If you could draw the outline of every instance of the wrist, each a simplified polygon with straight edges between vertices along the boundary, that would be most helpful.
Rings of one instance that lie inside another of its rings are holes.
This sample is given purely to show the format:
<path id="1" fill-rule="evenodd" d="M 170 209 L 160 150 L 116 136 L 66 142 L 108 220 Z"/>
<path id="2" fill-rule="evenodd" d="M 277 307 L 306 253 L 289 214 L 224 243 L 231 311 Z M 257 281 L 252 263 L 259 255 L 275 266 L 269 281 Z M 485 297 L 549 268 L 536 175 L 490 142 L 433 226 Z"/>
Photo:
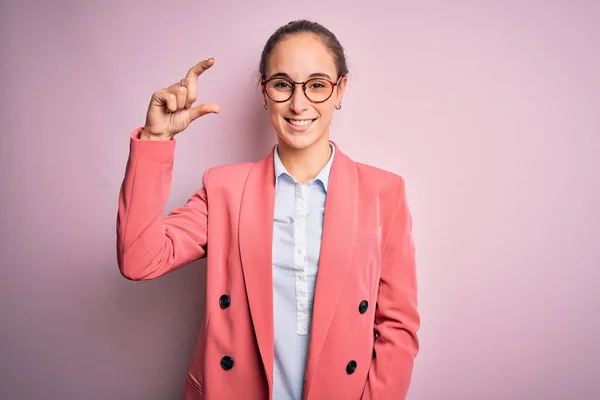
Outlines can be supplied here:
<path id="1" fill-rule="evenodd" d="M 143 140 L 164 141 L 172 140 L 173 135 L 167 134 L 160 134 L 160 135 L 148 133 L 145 129 L 142 129 L 141 134 L 140 132 L 139 138 Z"/>

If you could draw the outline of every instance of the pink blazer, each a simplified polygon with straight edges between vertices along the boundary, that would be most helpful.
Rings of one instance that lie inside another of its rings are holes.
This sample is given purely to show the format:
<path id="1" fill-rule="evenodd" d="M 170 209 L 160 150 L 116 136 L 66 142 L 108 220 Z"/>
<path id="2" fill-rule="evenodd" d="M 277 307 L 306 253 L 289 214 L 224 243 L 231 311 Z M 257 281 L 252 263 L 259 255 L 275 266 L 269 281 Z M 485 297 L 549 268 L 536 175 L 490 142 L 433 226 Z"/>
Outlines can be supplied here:
<path id="1" fill-rule="evenodd" d="M 275 192 L 273 151 L 258 162 L 220 166 L 208 169 L 203 175 L 202 186 L 185 205 L 172 210 L 166 218 L 163 211 L 170 191 L 176 141 L 147 141 L 137 139 L 140 129 L 131 134 L 130 153 L 120 194 L 117 224 L 117 247 L 119 268 L 123 276 L 131 280 L 146 280 L 159 277 L 203 257 L 207 257 L 206 311 L 185 384 L 184 400 L 272 399 L 274 336 L 272 293 L 272 234 Z M 304 380 L 303 400 L 404 399 L 408 390 L 418 346 L 417 332 L 420 322 L 417 306 L 417 287 L 411 223 L 403 179 L 397 175 L 352 160 L 336 147 L 325 209 L 321 256 L 318 270 L 308 356 Z"/>

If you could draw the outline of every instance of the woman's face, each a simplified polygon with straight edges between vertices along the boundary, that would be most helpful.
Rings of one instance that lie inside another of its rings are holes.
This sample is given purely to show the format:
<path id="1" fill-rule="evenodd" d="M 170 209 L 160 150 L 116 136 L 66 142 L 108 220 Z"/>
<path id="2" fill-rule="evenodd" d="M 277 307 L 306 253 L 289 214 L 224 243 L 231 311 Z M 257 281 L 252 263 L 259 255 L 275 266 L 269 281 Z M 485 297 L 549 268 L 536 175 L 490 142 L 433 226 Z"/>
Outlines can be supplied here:
<path id="1" fill-rule="evenodd" d="M 292 96 L 289 100 L 282 102 L 273 101 L 263 90 L 263 94 L 268 110 L 270 120 L 278 136 L 279 145 L 300 151 L 329 141 L 329 130 L 336 104 L 341 103 L 346 84 L 347 78 L 343 77 L 333 89 L 333 93 L 326 101 L 319 103 L 310 102 L 302 89 L 302 85 L 296 85 Z M 333 82 L 338 81 L 337 69 L 332 55 L 319 37 L 313 34 L 302 33 L 289 36 L 278 43 L 273 50 L 266 63 L 265 75 L 266 79 L 276 76 L 297 82 L 304 82 L 314 77 L 326 79 Z M 271 81 L 270 93 L 278 93 L 277 100 L 284 99 L 291 89 L 290 85 L 283 80 Z M 317 81 L 312 81 L 307 90 L 313 99 L 320 99 L 331 91 Z"/>

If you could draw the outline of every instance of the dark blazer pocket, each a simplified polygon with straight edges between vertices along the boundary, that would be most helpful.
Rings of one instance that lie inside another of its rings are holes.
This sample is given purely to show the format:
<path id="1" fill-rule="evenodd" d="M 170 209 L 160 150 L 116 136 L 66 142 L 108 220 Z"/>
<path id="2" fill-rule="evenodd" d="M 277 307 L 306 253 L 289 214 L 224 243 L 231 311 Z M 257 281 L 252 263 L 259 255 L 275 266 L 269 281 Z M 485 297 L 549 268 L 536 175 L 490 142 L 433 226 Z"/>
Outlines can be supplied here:
<path id="1" fill-rule="evenodd" d="M 370 227 L 366 227 L 358 228 L 355 242 L 357 243 L 361 242 L 372 241 L 380 241 L 382 234 L 382 226 L 372 226 Z"/>

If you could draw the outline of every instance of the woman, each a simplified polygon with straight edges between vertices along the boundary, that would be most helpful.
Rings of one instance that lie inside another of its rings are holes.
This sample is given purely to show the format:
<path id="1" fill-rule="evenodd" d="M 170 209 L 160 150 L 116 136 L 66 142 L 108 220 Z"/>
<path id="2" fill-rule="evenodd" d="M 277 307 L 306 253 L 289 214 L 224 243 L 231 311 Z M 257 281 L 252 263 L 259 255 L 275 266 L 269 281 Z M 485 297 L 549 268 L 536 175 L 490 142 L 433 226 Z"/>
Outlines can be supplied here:
<path id="1" fill-rule="evenodd" d="M 202 186 L 187 202 L 164 217 L 163 210 L 169 194 L 176 136 L 201 115 L 220 112 L 217 104 L 193 105 L 197 97 L 197 78 L 215 63 L 211 58 L 192 67 L 183 80 L 153 94 L 144 127 L 135 130 L 131 136 L 129 159 L 121 192 L 117 225 L 119 268 L 128 280 L 151 280 L 207 256 L 206 314 L 189 370 L 183 398 L 216 400 L 235 399 L 402 399 L 406 396 L 418 347 L 419 314 L 417 310 L 415 262 L 410 219 L 402 177 L 350 160 L 328 137 L 334 112 L 341 109 L 348 73 L 343 49 L 336 37 L 321 25 L 307 21 L 294 21 L 278 29 L 266 43 L 260 64 L 263 101 L 279 142 L 261 161 L 210 168 L 204 173 Z"/>

